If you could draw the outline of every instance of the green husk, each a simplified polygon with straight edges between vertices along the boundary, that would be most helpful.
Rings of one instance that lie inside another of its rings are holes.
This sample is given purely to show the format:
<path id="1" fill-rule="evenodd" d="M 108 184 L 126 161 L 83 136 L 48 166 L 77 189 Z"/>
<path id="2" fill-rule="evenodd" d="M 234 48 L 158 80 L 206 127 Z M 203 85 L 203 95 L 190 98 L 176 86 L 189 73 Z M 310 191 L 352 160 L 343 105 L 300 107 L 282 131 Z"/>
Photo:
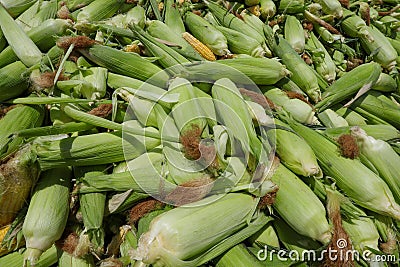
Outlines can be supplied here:
<path id="1" fill-rule="evenodd" d="M 165 0 L 164 3 L 165 9 L 164 20 L 165 24 L 169 27 L 175 32 L 179 34 L 181 34 L 185 31 L 185 27 L 178 8 L 176 5 L 175 0 Z"/>
<path id="2" fill-rule="evenodd" d="M 265 265 L 257 259 L 247 248 L 243 243 L 242 243 L 235 246 L 223 254 L 220 258 L 216 260 L 215 266 L 218 267 L 244 266 L 248 266 L 261 267 Z"/>
<path id="3" fill-rule="evenodd" d="M 283 0 L 279 2 L 279 6 L 278 10 L 279 12 L 283 12 L 289 14 L 294 14 L 301 13 L 303 12 L 305 8 L 305 4 L 304 0 L 293 0 L 295 1 L 289 0 Z"/>
<path id="4" fill-rule="evenodd" d="M 355 101 L 350 107 L 354 107 L 357 112 L 359 108 L 375 116 L 379 118 L 377 119 L 383 120 L 395 127 L 400 129 L 400 107 L 396 106 L 397 105 L 393 103 L 388 103 L 382 99 L 378 98 L 383 95 L 372 91 L 364 95 Z"/>
<path id="5" fill-rule="evenodd" d="M 191 62 L 180 54 L 171 48 L 159 42 L 153 37 L 149 34 L 141 29 L 137 26 L 131 24 L 130 28 L 134 33 L 137 39 L 141 41 L 145 47 L 149 50 L 152 55 L 156 57 L 160 65 L 167 69 L 167 72 L 175 73 L 184 68 L 180 65 L 182 64 Z"/>
<path id="6" fill-rule="evenodd" d="M 314 240 L 309 237 L 302 235 L 298 233 L 283 220 L 281 218 L 277 218 L 277 219 L 273 221 L 273 225 L 277 232 L 279 239 L 285 247 L 289 250 L 298 252 L 301 256 L 304 251 L 311 250 L 317 250 L 321 247 L 320 243 Z"/>
<path id="7" fill-rule="evenodd" d="M 331 128 L 348 126 L 348 124 L 346 120 L 334 111 L 330 109 L 327 109 L 322 112 L 321 111 L 318 115 L 319 120 L 328 128 Z"/>
<path id="8" fill-rule="evenodd" d="M 261 17 L 265 19 L 267 19 L 274 16 L 276 13 L 276 6 L 274 2 L 275 1 L 269 0 L 260 0 L 260 9 Z"/>
<path id="9" fill-rule="evenodd" d="M 297 53 L 301 53 L 304 51 L 305 45 L 305 36 L 303 28 L 300 22 L 296 17 L 288 15 L 285 22 L 284 33 L 285 39 L 292 47 Z"/>
<path id="10" fill-rule="evenodd" d="M 210 82 L 215 81 L 221 78 L 228 78 L 234 82 L 240 84 L 245 84 L 254 86 L 254 83 L 258 85 L 270 85 L 274 84 L 289 74 L 288 70 L 280 63 L 276 59 L 260 58 L 254 58 L 250 57 L 246 58 L 226 59 L 215 62 L 199 63 L 194 63 L 186 66 L 186 70 L 177 76 L 192 80 Z"/>
<path id="11" fill-rule="evenodd" d="M 301 123 L 307 124 L 311 124 L 315 123 L 316 119 L 314 115 L 315 113 L 312 107 L 307 103 L 299 99 L 294 98 L 290 99 L 287 94 L 283 91 L 277 88 L 272 88 L 263 94 L 276 105 L 280 106 L 291 116 L 297 121 Z"/>
<path id="12" fill-rule="evenodd" d="M 124 133 L 124 139 L 121 132 L 115 132 L 113 133 L 103 133 L 74 137 L 70 137 L 59 140 L 48 140 L 39 138 L 34 143 L 36 153 L 42 170 L 68 165 L 79 166 L 104 164 L 121 161 L 137 157 L 146 151 L 159 145 L 160 141 L 152 138 L 145 138 Z"/>
<path id="13" fill-rule="evenodd" d="M 35 267 L 47 267 L 57 263 L 58 260 L 57 249 L 55 245 L 53 245 L 53 246 L 44 252 L 36 263 Z M 24 257 L 22 253 L 18 251 L 9 254 L 0 258 L 0 265 L 3 266 L 23 266 L 24 261 Z"/>
<path id="14" fill-rule="evenodd" d="M 194 37 L 195 37 L 209 48 L 210 48 L 213 53 L 220 56 L 225 55 L 229 53 L 227 40 L 225 36 L 217 29 L 207 21 L 203 18 L 190 12 L 187 12 L 184 17 L 185 24 Z"/>
<path id="15" fill-rule="evenodd" d="M 250 221 L 254 211 L 257 201 L 250 196 L 245 194 L 239 194 L 231 193 L 222 197 L 217 195 L 202 200 L 194 203 L 189 206 L 175 208 L 160 215 L 152 221 L 149 231 L 140 237 L 137 250 L 131 255 L 136 259 L 141 260 L 145 263 L 155 266 L 194 266 L 205 262 L 207 255 L 217 256 L 223 252 L 222 247 L 229 248 L 241 242 L 252 230 L 251 226 L 247 226 Z M 269 220 L 265 220 L 256 231 Z M 194 226 L 198 231 L 192 231 Z M 210 249 L 206 254 L 202 254 L 209 249 Z M 226 225 L 223 221 L 229 222 Z M 186 244 L 192 244 L 190 247 Z"/>
<path id="16" fill-rule="evenodd" d="M 37 262 L 42 253 L 51 247 L 55 241 L 61 237 L 67 222 L 69 211 L 69 189 L 71 174 L 71 170 L 66 167 L 61 168 L 56 168 L 42 173 L 39 181 L 34 190 L 22 228 L 26 243 L 27 250 L 25 251 L 24 262 L 33 265 Z"/>
<path id="17" fill-rule="evenodd" d="M 191 59 L 198 61 L 204 60 L 192 46 L 184 39 L 165 24 L 163 22 L 156 20 L 152 20 L 146 24 L 148 24 L 146 29 L 148 33 L 154 37 L 163 40 L 170 42 L 179 46 L 180 47 L 170 47 L 182 55 Z"/>
<path id="18" fill-rule="evenodd" d="M 393 77 L 388 74 L 382 72 L 379 77 L 375 84 L 373 85 L 371 89 L 382 92 L 395 92 L 398 90 L 396 81 Z"/>
<path id="19" fill-rule="evenodd" d="M 21 137 L 11 137 L 12 134 L 18 131 L 32 128 L 40 126 L 42 124 L 44 117 L 44 110 L 39 106 L 33 106 L 19 105 L 7 112 L 5 116 L 0 119 L 0 129 L 3 129 L 0 134 L 0 158 L 3 158 L 16 150 L 25 140 Z"/>
<path id="20" fill-rule="evenodd" d="M 378 176 L 361 163 L 358 159 L 351 159 L 340 156 L 336 145 L 318 133 L 308 128 L 290 120 L 288 123 L 300 136 L 302 136 L 313 149 L 325 174 L 330 176 L 335 180 L 338 187 L 350 198 L 359 205 L 373 211 L 398 219 L 400 216 L 400 207 L 395 201 L 392 193 L 386 183 Z"/>
<path id="21" fill-rule="evenodd" d="M 358 127 L 351 127 L 351 134 L 356 137 L 359 145 L 361 154 L 367 157 L 367 158 L 373 165 L 378 171 L 381 178 L 387 183 L 391 190 L 397 202 L 400 202 L 400 182 L 398 178 L 400 171 L 400 157 L 392 148 L 389 144 L 382 140 L 378 140 L 372 137 L 367 135 L 365 131 Z"/>
<path id="22" fill-rule="evenodd" d="M 57 19 L 50 19 L 43 22 L 40 26 L 36 27 L 31 30 L 27 32 L 28 37 L 34 42 L 41 51 L 45 52 L 55 45 L 55 40 L 56 36 L 64 33 L 67 29 L 72 27 L 72 25 L 69 21 L 65 20 Z M 11 46 L 7 46 L 0 54 L 0 67 L 3 67 L 14 62 L 18 60 L 18 56 L 16 54 L 13 50 Z"/>
<path id="23" fill-rule="evenodd" d="M 300 234 L 319 241 L 324 244 L 328 244 L 331 238 L 330 226 L 325 216 L 326 211 L 323 205 L 317 197 L 308 186 L 303 183 L 298 177 L 281 164 L 278 165 L 275 172 L 272 176 L 271 180 L 279 187 L 273 207 L 284 220 L 295 230 Z"/>
<path id="24" fill-rule="evenodd" d="M 265 43 L 264 37 L 258 32 L 249 25 L 224 8 L 217 4 L 213 2 L 208 2 L 209 1 L 206 2 L 207 6 L 213 14 L 223 26 L 240 32 L 256 40 L 261 44 Z"/>
<path id="25" fill-rule="evenodd" d="M 275 123 L 281 127 L 287 128 L 287 130 L 279 128 L 272 130 L 272 129 L 268 131 L 268 135 L 274 134 L 276 139 L 276 152 L 282 161 L 284 165 L 297 175 L 308 176 L 313 176 L 317 178 L 321 178 L 323 176 L 322 171 L 318 165 L 316 156 L 309 145 L 300 137 L 290 129 L 290 127 L 276 119 Z"/>
<path id="26" fill-rule="evenodd" d="M 95 0 L 88 5 L 81 9 L 80 10 L 77 16 L 77 23 L 96 21 L 102 20 L 110 17 L 114 15 L 123 4 L 126 1 L 120 0 Z"/>
<path id="27" fill-rule="evenodd" d="M 319 86 L 317 77 L 314 70 L 304 62 L 304 61 L 290 45 L 286 40 L 281 37 L 279 37 L 277 44 L 271 47 L 273 52 L 280 58 L 282 59 L 282 62 L 292 74 L 290 78 L 315 102 L 318 102 L 321 98 L 321 92 Z"/>
<path id="28" fill-rule="evenodd" d="M 80 258 L 73 256 L 67 252 L 63 251 L 59 251 L 60 256 L 59 254 L 58 263 L 58 267 L 94 267 L 96 266 L 92 255 L 85 256 L 84 258 Z"/>
<path id="29" fill-rule="evenodd" d="M 15 18 L 26 10 L 36 2 L 36 0 L 2 0 L 1 3 L 10 15 Z"/>
<path id="30" fill-rule="evenodd" d="M 375 62 L 371 62 L 369 63 L 363 64 L 346 73 L 332 84 L 331 86 L 327 88 L 323 94 L 323 100 L 315 106 L 319 111 L 323 111 L 324 109 L 328 108 L 337 103 L 344 100 L 358 92 L 362 90 L 366 91 L 374 85 L 378 79 L 381 72 L 381 68 L 379 64 Z"/>
<path id="31" fill-rule="evenodd" d="M 390 125 L 360 125 L 359 127 L 366 132 L 368 136 L 385 141 L 391 140 L 392 139 L 396 139 L 400 138 L 400 131 L 398 130 L 394 127 Z M 349 127 L 339 127 L 331 128 L 324 130 L 324 134 L 332 138 L 338 138 L 340 135 L 345 134 L 350 134 L 351 126 L 347 126 Z"/>
<path id="32" fill-rule="evenodd" d="M 325 48 L 325 47 L 318 39 L 313 32 L 310 32 L 310 37 L 308 40 L 307 45 L 312 46 L 313 50 L 311 54 L 316 71 L 328 82 L 333 82 L 336 78 L 336 66 L 332 59 L 330 55 Z"/>
<path id="33" fill-rule="evenodd" d="M 11 47 L 17 56 L 26 66 L 30 67 L 40 62 L 42 55 L 41 51 L 39 49 L 35 44 L 9 14 L 5 8 L 1 3 L 0 5 L 0 26 L 3 33 L 8 43 Z"/>
<path id="34" fill-rule="evenodd" d="M 220 26 L 216 26 L 217 30 L 224 34 L 227 39 L 229 48 L 231 52 L 238 54 L 246 54 L 250 55 L 254 57 L 264 57 L 265 53 L 264 49 L 258 41 L 242 33 L 235 30 Z"/>
<path id="35" fill-rule="evenodd" d="M 339 106 L 334 106 L 335 108 L 335 112 L 340 116 L 341 116 L 347 121 L 348 125 L 352 126 L 356 126 L 367 125 L 367 119 L 363 117 L 363 116 L 352 110 L 348 108 L 342 107 L 341 105 Z M 338 109 L 336 108 L 339 107 Z"/>
<path id="36" fill-rule="evenodd" d="M 129 53 L 117 50 L 106 46 L 99 45 L 95 45 L 90 48 L 81 51 L 84 55 L 86 57 L 100 66 L 107 68 L 109 71 L 144 81 L 150 80 L 147 82 L 164 88 L 169 77 L 165 71 L 164 71 L 156 65 L 133 53 Z"/>

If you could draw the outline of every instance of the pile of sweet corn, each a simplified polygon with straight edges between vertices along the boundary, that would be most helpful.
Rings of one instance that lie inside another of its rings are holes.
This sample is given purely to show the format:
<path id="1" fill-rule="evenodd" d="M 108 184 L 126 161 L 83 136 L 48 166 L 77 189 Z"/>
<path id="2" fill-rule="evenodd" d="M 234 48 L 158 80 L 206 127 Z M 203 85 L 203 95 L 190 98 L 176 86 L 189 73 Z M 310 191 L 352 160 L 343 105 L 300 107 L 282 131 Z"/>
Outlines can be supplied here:
<path id="1" fill-rule="evenodd" d="M 373 266 L 399 266 L 400 194 L 400 39 L 400 2 L 396 0 L 367 1 L 325 0 L 248 0 L 235 2 L 203 0 L 65 0 L 0 0 L 0 266 L 72 266 Z"/>

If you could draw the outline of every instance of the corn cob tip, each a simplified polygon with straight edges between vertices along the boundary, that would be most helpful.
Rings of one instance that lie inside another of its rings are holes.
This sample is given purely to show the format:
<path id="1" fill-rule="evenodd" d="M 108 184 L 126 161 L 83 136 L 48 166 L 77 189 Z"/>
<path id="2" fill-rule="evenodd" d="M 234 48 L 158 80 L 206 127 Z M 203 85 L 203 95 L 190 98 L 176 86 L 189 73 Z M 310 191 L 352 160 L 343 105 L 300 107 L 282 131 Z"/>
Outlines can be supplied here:
<path id="1" fill-rule="evenodd" d="M 27 248 L 27 250 L 25 251 L 23 267 L 30 266 L 35 266 L 41 255 L 42 255 L 43 251 L 40 250 L 35 248 Z"/>

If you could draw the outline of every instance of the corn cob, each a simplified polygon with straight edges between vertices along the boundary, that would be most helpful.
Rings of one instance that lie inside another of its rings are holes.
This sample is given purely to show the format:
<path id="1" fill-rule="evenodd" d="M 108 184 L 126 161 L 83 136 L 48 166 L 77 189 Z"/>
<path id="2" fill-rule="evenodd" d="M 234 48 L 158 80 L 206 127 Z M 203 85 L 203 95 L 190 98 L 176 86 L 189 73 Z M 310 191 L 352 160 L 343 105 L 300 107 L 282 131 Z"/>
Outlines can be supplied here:
<path id="1" fill-rule="evenodd" d="M 42 57 L 42 53 L 34 43 L 20 27 L 12 18 L 8 13 L 4 6 L 0 3 L 0 23 L 1 29 L 8 43 L 11 47 L 17 56 L 25 65 L 29 67 L 39 63 Z"/>
<path id="2" fill-rule="evenodd" d="M 175 78 L 170 84 L 168 91 L 168 93 L 175 93 L 179 94 L 179 100 L 172 109 L 171 114 L 174 118 L 175 123 L 182 135 L 184 135 L 186 131 L 191 130 L 197 126 L 202 133 L 207 124 L 207 116 L 202 108 L 202 102 L 208 101 L 208 105 L 213 105 L 211 97 L 210 98 L 207 94 L 207 98 L 200 98 L 201 93 L 200 89 L 193 87 L 190 82 L 184 79 L 180 78 Z M 211 115 L 215 119 L 216 121 L 216 115 Z M 189 108 L 192 111 L 189 114 Z M 215 110 L 213 113 L 215 114 Z M 210 119 L 212 117 L 208 117 Z"/>
<path id="3" fill-rule="evenodd" d="M 39 162 L 42 170 L 68 165 L 80 166 L 89 165 L 97 165 L 121 161 L 125 159 L 131 159 L 140 155 L 148 149 L 158 146 L 160 141 L 152 138 L 145 140 L 137 136 L 133 136 L 122 138 L 120 132 L 114 133 L 103 133 L 67 138 L 54 141 L 38 139 L 35 143 L 35 151 L 39 158 Z M 128 138 L 129 142 L 125 139 Z"/>
<path id="4" fill-rule="evenodd" d="M 323 94 L 323 100 L 315 106 L 320 112 L 327 108 L 343 100 L 357 92 L 361 89 L 367 90 L 375 84 L 378 79 L 381 72 L 381 68 L 379 64 L 374 62 L 363 64 L 346 73 L 339 79 L 332 84 Z"/>
<path id="5" fill-rule="evenodd" d="M 203 58 L 207 60 L 212 61 L 216 60 L 216 58 L 214 54 L 211 50 L 211 49 L 194 37 L 194 36 L 187 32 L 183 32 L 182 35 L 183 39 L 185 39 Z"/>
<path id="6" fill-rule="evenodd" d="M 61 237 L 67 222 L 69 211 L 69 189 L 71 173 L 70 169 L 65 167 L 51 170 L 42 173 L 39 181 L 36 186 L 29 205 L 27 214 L 24 221 L 22 229 L 26 242 L 27 249 L 24 256 L 24 262 L 33 265 L 37 262 L 42 253 L 51 247 L 55 241 Z"/>
<path id="7" fill-rule="evenodd" d="M 373 172 L 363 165 L 360 161 L 342 157 L 337 154 L 337 146 L 318 133 L 306 127 L 292 121 L 288 121 L 289 125 L 301 136 L 302 136 L 313 149 L 325 174 L 334 178 L 338 187 L 346 193 L 349 198 L 359 205 L 375 212 L 396 218 L 400 218 L 400 208 L 393 198 L 391 191 L 383 180 Z"/>
<path id="8" fill-rule="evenodd" d="M 399 254 L 398 245 L 397 247 L 396 241 L 397 237 L 396 236 L 396 232 L 393 219 L 377 214 L 373 214 L 374 218 L 373 219 L 375 225 L 379 233 L 382 242 L 380 246 L 382 251 L 387 254 L 395 255 L 398 259 Z"/>
<path id="9" fill-rule="evenodd" d="M 323 176 L 322 171 L 319 167 L 314 153 L 307 143 L 301 138 L 291 131 L 290 127 L 279 121 L 275 119 L 275 123 L 281 127 L 287 128 L 287 130 L 279 128 L 272 130 L 268 130 L 268 135 L 272 140 L 273 136 L 270 134 L 275 134 L 276 142 L 276 152 L 284 165 L 297 175 L 308 176 L 312 176 L 317 178 L 321 178 Z M 298 148 L 296 150 L 290 149 L 294 147 Z"/>
<path id="10" fill-rule="evenodd" d="M 245 22 L 245 23 L 249 25 L 254 29 L 261 35 L 264 35 L 263 30 L 264 23 L 263 22 L 260 18 L 255 15 L 251 13 L 247 10 L 243 10 L 240 14 L 240 15 Z"/>
<path id="11" fill-rule="evenodd" d="M 343 16 L 343 12 L 342 7 L 340 1 L 336 0 L 318 0 L 317 3 L 321 4 L 322 10 L 325 14 L 332 15 L 336 18 L 340 18 Z"/>
<path id="12" fill-rule="evenodd" d="M 221 119 L 225 127 L 232 132 L 234 137 L 241 141 L 244 152 L 251 151 L 258 161 L 263 161 L 261 154 L 262 145 L 256 134 L 249 110 L 246 103 L 242 97 L 239 90 L 233 82 L 225 78 L 216 81 L 212 88 L 212 95 L 214 102 L 216 112 Z M 232 120 L 232 115 L 237 116 L 237 119 Z M 239 120 L 242 127 L 238 126 L 237 120 Z"/>
<path id="13" fill-rule="evenodd" d="M 250 26 L 243 21 L 238 18 L 227 10 L 213 2 L 206 2 L 207 6 L 222 25 L 223 26 L 240 32 L 256 40 L 262 45 L 265 43 L 264 37 Z"/>
<path id="14" fill-rule="evenodd" d="M 397 53 L 387 38 L 377 29 L 373 27 L 367 26 L 363 20 L 350 11 L 345 10 L 344 15 L 345 19 L 340 23 L 343 29 L 346 33 L 352 37 L 359 37 L 362 45 L 365 51 L 373 56 L 374 60 L 390 71 L 395 68 L 396 64 Z"/>
<path id="15" fill-rule="evenodd" d="M 364 27 L 359 30 L 359 34 L 362 46 L 366 52 L 372 56 L 375 61 L 382 65 L 382 67 L 390 71 L 394 69 L 396 65 L 396 59 L 398 55 L 396 51 L 385 36 L 377 29 L 373 27 Z"/>
<path id="16" fill-rule="evenodd" d="M 77 22 L 80 23 L 86 22 L 97 21 L 105 19 L 110 17 L 114 15 L 122 5 L 125 2 L 121 0 L 114 0 L 110 1 L 106 0 L 95 0 L 88 5 L 83 8 L 79 10 L 79 12 L 77 16 Z"/>
<path id="17" fill-rule="evenodd" d="M 160 215 L 152 221 L 148 232 L 140 237 L 137 250 L 132 254 L 133 258 L 140 260 L 147 264 L 152 264 L 155 266 L 185 266 L 188 264 L 192 266 L 199 265 L 208 260 L 208 253 L 196 258 L 198 256 L 216 244 L 216 247 L 208 252 L 212 254 L 212 258 L 221 254 L 224 250 L 218 248 L 218 243 L 225 239 L 221 245 L 226 244 L 226 249 L 240 242 L 266 224 L 268 220 L 256 220 L 248 226 L 246 222 L 250 219 L 257 203 L 250 195 L 232 193 L 222 197 L 218 196 L 210 197 L 194 203 L 189 206 L 175 208 Z M 187 226 L 190 225 L 195 226 L 199 231 L 193 232 Z M 229 224 L 221 224 L 221 221 L 229 222 Z M 193 244 L 188 247 L 187 244 Z"/>
<path id="18" fill-rule="evenodd" d="M 399 172 L 399 168 L 400 156 L 393 150 L 389 144 L 384 141 L 375 139 L 371 136 L 367 135 L 365 131 L 358 127 L 353 127 L 351 130 L 351 134 L 357 138 L 360 149 L 360 152 L 368 158 L 368 159 L 374 166 L 379 172 L 380 177 L 387 183 L 391 190 L 397 202 L 400 202 L 400 184 L 397 178 Z"/>
<path id="19" fill-rule="evenodd" d="M 314 57 L 312 52 L 313 65 L 314 64 L 316 70 L 326 81 L 330 83 L 334 81 L 336 78 L 336 66 L 331 57 L 327 51 L 324 46 L 318 39 L 313 32 L 310 32 L 310 37 L 308 40 L 307 44 L 318 51 L 322 52 L 320 56 Z"/>
<path id="20" fill-rule="evenodd" d="M 325 216 L 325 208 L 317 197 L 312 193 L 311 189 L 304 184 L 298 177 L 287 169 L 280 163 L 271 179 L 279 187 L 273 207 L 284 220 L 295 230 L 300 234 L 321 242 L 324 244 L 328 244 L 331 238 L 330 227 Z"/>
<path id="21" fill-rule="evenodd" d="M 184 38 L 180 36 L 165 24 L 158 20 L 149 21 L 146 30 L 154 37 L 171 42 L 180 46 L 181 47 L 171 47 L 175 50 L 184 56 L 194 60 L 204 60 L 199 54 Z"/>
<path id="22" fill-rule="evenodd" d="M 241 58 L 220 60 L 215 63 L 197 64 L 187 65 L 185 71 L 177 76 L 192 80 L 203 81 L 214 81 L 224 77 L 230 79 L 234 82 L 240 84 L 245 84 L 270 85 L 274 84 L 289 74 L 289 71 L 285 69 L 283 65 L 274 59 L 260 58 Z"/>
<path id="23" fill-rule="evenodd" d="M 263 94 L 269 99 L 276 105 L 280 106 L 287 112 L 297 121 L 301 123 L 308 124 L 313 124 L 316 120 L 315 113 L 312 107 L 307 103 L 301 100 L 296 98 L 290 99 L 287 93 L 277 88 L 272 88 Z"/>
<path id="24" fill-rule="evenodd" d="M 304 0 L 293 0 L 295 1 L 287 0 L 282 0 L 284 1 L 280 1 L 279 4 L 278 11 L 288 14 L 293 14 L 302 13 L 304 9 Z"/>
<path id="25" fill-rule="evenodd" d="M 305 45 L 305 36 L 303 28 L 300 22 L 296 17 L 289 15 L 286 18 L 284 29 L 284 36 L 287 41 L 297 53 L 301 53 L 304 51 Z"/>
<path id="26" fill-rule="evenodd" d="M 129 95 L 129 99 L 130 107 L 134 113 L 138 121 L 143 125 L 147 127 L 158 127 L 156 115 L 155 114 L 154 107 L 156 104 L 154 102 Z M 124 97 L 124 91 L 120 89 L 120 93 L 122 98 L 126 98 L 126 94 Z"/>
<path id="27" fill-rule="evenodd" d="M 281 58 L 284 65 L 292 72 L 291 79 L 311 98 L 314 102 L 318 102 L 321 98 L 321 94 L 320 89 L 318 84 L 318 80 L 314 70 L 309 66 L 303 60 L 290 45 L 286 40 L 279 36 L 278 44 L 272 47 L 272 51 L 280 58 Z"/>
<path id="28" fill-rule="evenodd" d="M 27 32 L 28 37 L 34 42 L 41 51 L 45 52 L 55 45 L 55 40 L 54 36 L 57 35 L 63 34 L 66 30 L 72 26 L 72 24 L 66 20 L 54 19 L 49 19 L 44 22 L 39 26 Z M 0 68 L 12 63 L 18 60 L 18 58 L 10 45 L 4 49 L 0 54 Z"/>
<path id="29" fill-rule="evenodd" d="M 276 7 L 275 3 L 271 0 L 260 0 L 260 9 L 261 17 L 264 19 L 268 19 L 272 17 L 276 14 Z"/>
<path id="30" fill-rule="evenodd" d="M 2 0 L 1 3 L 7 11 L 12 17 L 16 17 L 22 13 L 26 10 L 36 2 L 35 0 L 19 0 L 15 1 L 9 0 Z"/>
<path id="31" fill-rule="evenodd" d="M 352 106 L 356 107 L 355 109 L 357 113 L 359 108 L 377 117 L 381 120 L 383 120 L 397 128 L 400 127 L 399 108 L 396 104 L 393 103 L 390 105 L 384 101 L 378 98 L 381 94 L 377 92 L 369 92 L 369 93 L 356 100 Z"/>
<path id="32" fill-rule="evenodd" d="M 22 208 L 31 191 L 31 190 L 37 179 L 39 172 L 37 164 L 35 161 L 35 156 L 31 151 L 29 146 L 25 146 L 16 152 L 3 162 L 0 174 L 1 193 L 0 202 L 1 209 L 0 210 L 0 227 L 12 222 L 17 215 L 18 211 Z"/>
<path id="33" fill-rule="evenodd" d="M 216 262 L 215 266 L 218 267 L 241 266 L 248 266 L 261 267 L 265 265 L 257 259 L 252 253 L 250 253 L 246 246 L 242 243 L 235 246 L 223 254 L 223 256 L 216 260 Z"/>
<path id="34" fill-rule="evenodd" d="M 102 192 L 93 193 L 81 194 L 79 198 L 82 215 L 83 222 L 85 229 L 85 235 L 88 235 L 94 252 L 100 254 L 103 252 L 105 233 L 102 225 L 105 208 L 106 198 L 106 194 Z M 86 176 L 94 176 L 101 175 L 104 173 L 100 172 L 93 171 L 86 174 Z"/>
<path id="35" fill-rule="evenodd" d="M 258 41 L 240 32 L 224 27 L 220 26 L 216 26 L 217 30 L 224 34 L 227 39 L 229 48 L 231 52 L 238 54 L 246 54 L 250 55 L 254 57 L 264 57 L 265 53 L 264 49 Z"/>
<path id="36" fill-rule="evenodd" d="M 214 54 L 219 56 L 226 55 L 229 51 L 226 37 L 212 25 L 203 18 L 194 14 L 190 12 L 187 12 L 184 17 L 185 24 L 193 36 L 195 37 L 209 48 L 211 49 Z"/>
<path id="37" fill-rule="evenodd" d="M 347 220 L 343 220 L 343 226 L 346 231 L 349 234 L 353 247 L 361 253 L 366 250 L 372 249 L 378 251 L 379 251 L 378 242 L 379 238 L 379 234 L 376 228 L 372 219 L 366 216 L 366 214 L 360 210 L 361 216 L 356 219 Z"/>
<path id="38" fill-rule="evenodd" d="M 107 68 L 110 71 L 123 75 L 145 81 L 154 77 L 147 82 L 164 88 L 169 77 L 161 68 L 137 55 L 120 51 L 109 47 L 98 45 L 94 45 L 94 46 L 85 50 L 80 50 L 83 55 L 100 66 Z M 155 74 L 159 75 L 153 76 Z"/>
<path id="39" fill-rule="evenodd" d="M 135 34 L 135 35 L 151 53 L 154 56 L 158 58 L 158 62 L 165 68 L 171 68 L 167 71 L 172 72 L 177 72 L 183 68 L 180 64 L 189 63 L 190 61 L 169 47 L 159 42 L 149 34 L 145 32 L 141 29 L 135 25 L 131 25 L 130 28 Z"/>
<path id="40" fill-rule="evenodd" d="M 146 12 L 144 8 L 142 6 L 138 5 L 134 7 L 126 13 L 125 22 L 125 23 L 128 27 L 129 24 L 134 24 L 141 28 L 142 29 L 144 29 L 146 21 Z"/>

